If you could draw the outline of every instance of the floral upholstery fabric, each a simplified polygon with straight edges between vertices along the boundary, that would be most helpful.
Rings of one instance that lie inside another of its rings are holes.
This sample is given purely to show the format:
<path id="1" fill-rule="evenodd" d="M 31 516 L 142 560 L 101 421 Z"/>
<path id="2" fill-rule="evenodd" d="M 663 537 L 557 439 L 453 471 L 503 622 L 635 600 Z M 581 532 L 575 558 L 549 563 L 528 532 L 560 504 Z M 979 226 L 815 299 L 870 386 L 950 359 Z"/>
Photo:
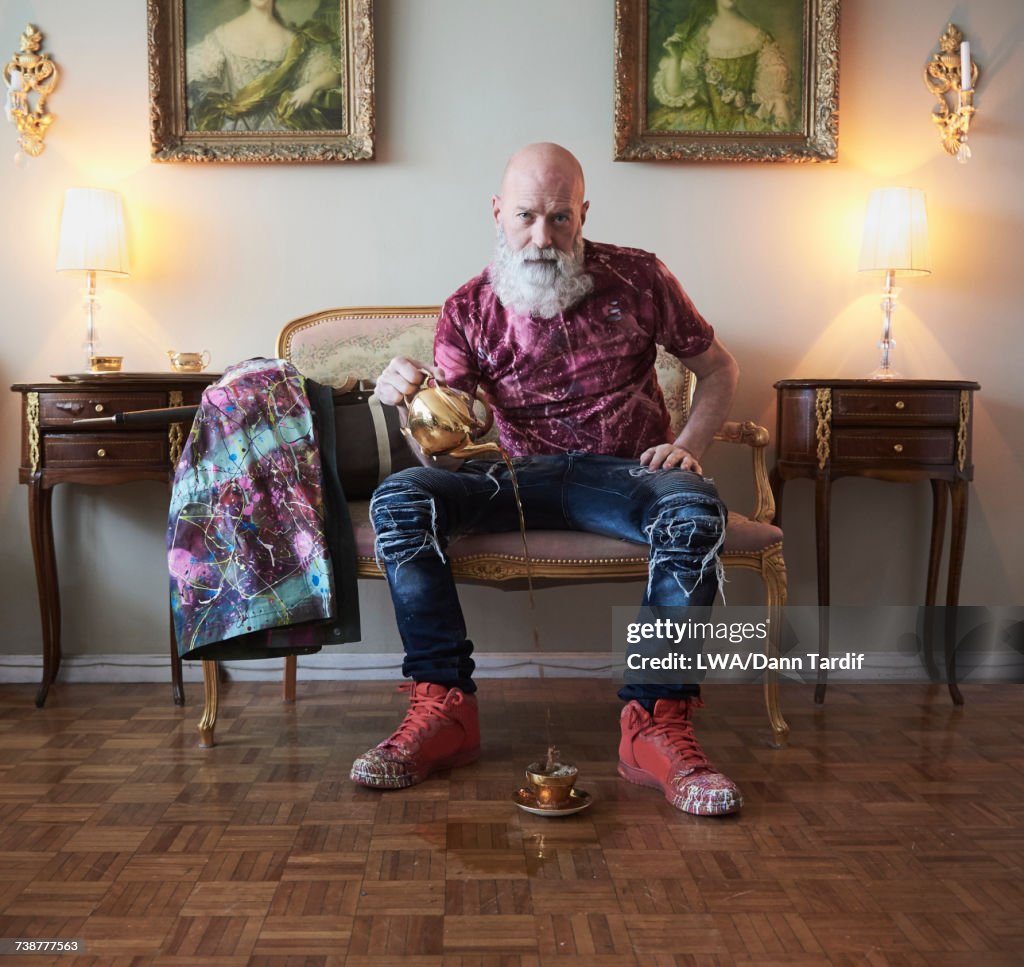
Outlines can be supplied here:
<path id="1" fill-rule="evenodd" d="M 353 315 L 348 312 L 322 313 L 299 325 L 289 335 L 281 352 L 300 372 L 324 384 L 341 387 L 362 379 L 375 379 L 393 356 L 402 355 L 430 364 L 433 354 L 433 340 L 438 311 L 401 315 L 394 313 L 376 315 L 369 309 L 365 316 Z M 656 360 L 657 377 L 670 415 L 672 432 L 677 435 L 687 420 L 694 379 L 682 362 L 659 347 Z"/>

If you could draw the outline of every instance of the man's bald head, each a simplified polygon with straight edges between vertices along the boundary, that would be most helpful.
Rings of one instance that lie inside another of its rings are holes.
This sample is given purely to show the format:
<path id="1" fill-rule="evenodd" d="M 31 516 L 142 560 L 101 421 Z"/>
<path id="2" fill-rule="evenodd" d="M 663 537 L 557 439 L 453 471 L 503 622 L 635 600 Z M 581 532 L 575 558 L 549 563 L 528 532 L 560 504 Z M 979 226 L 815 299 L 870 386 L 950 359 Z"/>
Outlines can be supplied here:
<path id="1" fill-rule="evenodd" d="M 517 183 L 523 179 L 567 184 L 582 204 L 585 194 L 585 182 L 582 166 L 576 157 L 565 148 L 555 143 L 542 142 L 528 145 L 513 154 L 506 164 L 502 177 L 500 193 L 504 195 L 508 185 Z"/>

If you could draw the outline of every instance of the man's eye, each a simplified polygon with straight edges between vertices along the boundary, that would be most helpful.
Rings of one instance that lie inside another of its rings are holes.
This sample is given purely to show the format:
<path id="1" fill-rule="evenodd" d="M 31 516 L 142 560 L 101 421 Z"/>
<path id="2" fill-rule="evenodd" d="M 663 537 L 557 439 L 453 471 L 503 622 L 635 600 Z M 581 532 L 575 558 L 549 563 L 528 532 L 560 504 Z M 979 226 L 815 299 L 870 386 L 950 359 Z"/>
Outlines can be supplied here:
<path id="1" fill-rule="evenodd" d="M 555 216 L 555 222 L 562 224 L 569 222 L 569 216 L 562 214 Z"/>
<path id="2" fill-rule="evenodd" d="M 519 212 L 516 217 L 523 220 L 528 220 L 532 217 L 530 212 Z"/>

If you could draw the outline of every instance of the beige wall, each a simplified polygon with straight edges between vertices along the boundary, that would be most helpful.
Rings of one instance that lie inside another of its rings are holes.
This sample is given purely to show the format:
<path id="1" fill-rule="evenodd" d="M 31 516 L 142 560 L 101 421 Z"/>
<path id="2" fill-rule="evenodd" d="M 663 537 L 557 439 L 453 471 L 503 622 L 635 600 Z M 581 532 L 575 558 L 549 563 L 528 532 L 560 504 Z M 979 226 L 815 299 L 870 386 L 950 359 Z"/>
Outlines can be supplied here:
<path id="1" fill-rule="evenodd" d="M 908 377 L 977 378 L 975 464 L 962 600 L 968 603 L 1021 603 L 1024 573 L 1020 544 L 1024 399 L 1017 360 L 1021 317 L 1024 137 L 1024 10 L 1018 0 L 963 2 L 845 0 L 841 33 L 840 163 L 825 166 L 612 163 L 612 0 L 378 0 L 376 21 L 378 160 L 371 164 L 315 167 L 155 165 L 149 162 L 145 3 L 6 0 L 0 6 L 0 48 L 9 53 L 26 21 L 38 24 L 63 77 L 50 106 L 57 117 L 42 157 L 16 169 L 12 128 L 0 125 L 0 190 L 4 213 L 0 382 L 32 381 L 80 367 L 81 320 L 78 283 L 52 271 L 62 191 L 73 184 L 115 187 L 125 196 L 134 251 L 132 278 L 102 286 L 102 344 L 140 370 L 162 369 L 165 349 L 210 349 L 216 368 L 251 355 L 269 354 L 282 322 L 329 305 L 436 302 L 486 263 L 492 238 L 487 204 L 506 155 L 526 140 L 557 139 L 579 154 L 589 178 L 589 237 L 653 249 L 674 269 L 741 362 L 744 377 L 733 415 L 774 425 L 773 381 L 792 376 L 860 376 L 874 367 L 879 324 L 877 281 L 855 273 L 862 209 L 870 189 L 890 183 L 918 185 L 929 193 L 934 274 L 907 283 L 896 323 L 897 365 Z M 165 647 L 164 493 L 151 484 L 107 492 L 62 486 L 55 497 L 67 653 L 161 652 Z M 929 488 L 852 480 L 839 483 L 834 496 L 834 601 L 915 603 L 923 592 Z M 17 485 L 18 413 L 13 394 L 0 411 L 0 530 L 2 534 L 0 655 L 38 655 L 40 634 L 23 487 Z M 962 167 L 941 153 L 920 74 L 950 16 L 966 30 L 982 68 L 973 161 Z M 639 588 L 541 593 L 541 637 L 550 648 L 606 647 L 609 603 L 630 603 Z M 465 594 L 476 639 L 494 649 L 527 650 L 525 598 L 479 589 Z M 811 486 L 797 482 L 787 493 L 787 554 L 792 602 L 815 602 Z M 385 589 L 379 583 L 364 592 L 367 651 L 398 651 Z M 732 504 L 743 504 L 726 455 L 707 458 Z"/>

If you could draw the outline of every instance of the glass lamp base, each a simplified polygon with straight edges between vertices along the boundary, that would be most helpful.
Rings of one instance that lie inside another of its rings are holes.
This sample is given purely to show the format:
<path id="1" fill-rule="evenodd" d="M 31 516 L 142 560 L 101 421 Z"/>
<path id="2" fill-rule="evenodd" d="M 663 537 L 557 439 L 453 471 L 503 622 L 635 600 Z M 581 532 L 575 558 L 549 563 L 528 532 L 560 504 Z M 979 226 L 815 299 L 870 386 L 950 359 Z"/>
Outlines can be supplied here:
<path id="1" fill-rule="evenodd" d="M 876 380 L 897 379 L 902 378 L 901 374 L 889 367 L 880 367 L 868 374 L 868 378 Z"/>

